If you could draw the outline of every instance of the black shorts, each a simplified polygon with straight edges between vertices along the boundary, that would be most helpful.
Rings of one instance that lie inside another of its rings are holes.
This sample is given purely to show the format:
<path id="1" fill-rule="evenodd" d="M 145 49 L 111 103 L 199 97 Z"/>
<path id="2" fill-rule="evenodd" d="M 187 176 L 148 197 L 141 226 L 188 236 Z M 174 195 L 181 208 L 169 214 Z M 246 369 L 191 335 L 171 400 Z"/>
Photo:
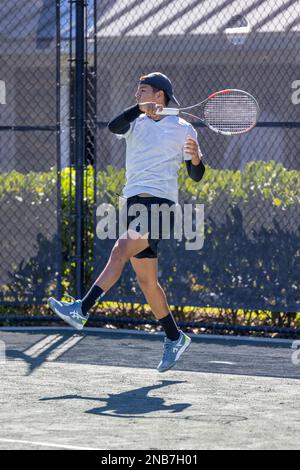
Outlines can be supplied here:
<path id="1" fill-rule="evenodd" d="M 141 226 L 132 226 L 131 228 L 143 234 L 149 232 L 148 239 L 150 246 L 133 257 L 139 258 L 157 258 L 158 252 L 158 244 L 163 239 L 172 239 L 174 235 L 174 212 L 176 204 L 172 201 L 168 199 L 153 196 L 149 197 L 144 197 L 136 195 L 127 199 L 127 211 L 126 215 L 127 219 L 127 230 L 129 227 L 130 223 L 138 217 L 141 213 L 137 211 L 136 215 L 128 215 L 128 211 L 131 206 L 135 204 L 143 204 L 143 212 L 146 217 L 147 222 Z M 153 220 L 151 221 L 151 211 L 157 212 L 157 222 L 153 227 Z M 165 225 L 162 224 L 162 217 L 164 213 L 169 222 Z M 173 206 L 173 210 L 168 209 Z M 161 206 L 165 204 L 168 206 Z"/>

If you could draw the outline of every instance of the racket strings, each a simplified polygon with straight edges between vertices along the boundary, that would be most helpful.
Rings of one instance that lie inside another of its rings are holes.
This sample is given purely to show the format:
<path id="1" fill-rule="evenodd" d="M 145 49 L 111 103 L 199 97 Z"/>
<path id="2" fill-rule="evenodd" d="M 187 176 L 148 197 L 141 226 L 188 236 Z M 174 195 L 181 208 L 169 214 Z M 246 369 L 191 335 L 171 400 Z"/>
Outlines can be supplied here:
<path id="1" fill-rule="evenodd" d="M 236 93 L 226 93 L 218 95 L 213 98 L 208 100 L 204 108 L 204 117 L 207 124 L 222 132 L 235 133 L 242 133 L 254 126 L 257 120 L 257 105 L 250 95 L 234 92 Z"/>

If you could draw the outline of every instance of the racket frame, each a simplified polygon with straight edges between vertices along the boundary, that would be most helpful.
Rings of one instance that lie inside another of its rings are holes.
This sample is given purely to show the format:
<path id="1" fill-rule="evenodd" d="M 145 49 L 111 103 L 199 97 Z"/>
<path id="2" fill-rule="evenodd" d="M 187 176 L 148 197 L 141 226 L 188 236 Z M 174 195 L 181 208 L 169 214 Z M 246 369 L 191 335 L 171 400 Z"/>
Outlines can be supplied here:
<path id="1" fill-rule="evenodd" d="M 259 117 L 260 111 L 259 105 L 256 99 L 249 93 L 243 90 L 235 89 L 226 89 L 219 91 L 212 94 L 206 99 L 194 105 L 186 107 L 178 108 L 172 108 L 166 107 L 156 113 L 160 115 L 171 116 L 182 114 L 192 117 L 202 122 L 209 128 L 213 131 L 220 134 L 225 135 L 231 136 L 244 134 L 248 132 L 254 128 L 257 122 Z M 256 118 L 255 122 L 249 127 L 243 130 L 234 132 L 228 131 L 223 131 L 216 128 L 207 122 L 206 120 L 199 117 L 186 111 L 190 110 L 203 105 L 212 99 L 218 96 L 225 94 L 232 93 L 233 92 L 238 92 L 243 94 L 249 96 L 256 106 L 257 111 Z"/>

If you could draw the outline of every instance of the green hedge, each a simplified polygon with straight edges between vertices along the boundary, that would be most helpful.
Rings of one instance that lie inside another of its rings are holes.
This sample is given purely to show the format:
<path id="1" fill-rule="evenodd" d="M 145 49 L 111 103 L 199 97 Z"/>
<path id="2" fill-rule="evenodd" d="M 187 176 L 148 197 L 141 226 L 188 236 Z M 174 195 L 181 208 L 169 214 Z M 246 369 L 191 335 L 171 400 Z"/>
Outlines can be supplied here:
<path id="1" fill-rule="evenodd" d="M 211 206 L 222 197 L 229 206 L 235 207 L 241 202 L 246 203 L 255 197 L 263 202 L 267 200 L 278 209 L 286 210 L 289 206 L 298 205 L 300 200 L 300 172 L 295 170 L 289 170 L 271 160 L 270 162 L 256 162 L 248 163 L 243 171 L 218 170 L 207 167 L 203 180 L 199 183 L 195 182 L 187 177 L 185 165 L 180 168 L 179 173 L 180 200 L 201 202 L 207 206 Z M 22 174 L 15 171 L 5 174 L 0 174 L 0 204 L 4 203 L 6 198 L 22 201 L 28 198 L 36 204 L 41 205 L 57 191 L 56 167 L 51 172 Z M 64 271 L 63 282 L 65 289 L 69 287 L 69 277 L 74 265 L 68 261 L 69 247 L 69 233 L 74 234 L 74 223 L 69 220 L 70 205 L 74 210 L 75 178 L 75 172 L 73 168 L 65 168 L 61 174 L 62 216 L 62 235 Z M 103 201 L 117 204 L 118 197 L 115 193 L 120 193 L 125 182 L 125 170 L 108 166 L 105 171 L 98 172 L 96 179 L 97 187 L 97 199 L 99 203 Z M 93 168 L 89 167 L 86 172 L 85 197 L 86 216 L 87 224 L 85 238 L 87 244 L 86 260 L 87 270 L 90 274 L 93 246 L 93 231 L 94 173 Z"/>
<path id="2" fill-rule="evenodd" d="M 275 205 L 284 207 L 294 204 L 298 204 L 300 199 L 300 172 L 296 170 L 289 170 L 271 160 L 269 163 L 261 162 L 252 162 L 247 164 L 244 171 L 218 170 L 207 167 L 205 175 L 200 184 L 187 177 L 185 166 L 181 167 L 179 171 L 179 180 L 180 196 L 185 197 L 194 197 L 206 204 L 212 204 L 220 195 L 225 193 L 233 205 L 241 201 L 247 202 L 254 195 L 259 196 L 264 199 L 271 199 Z M 0 200 L 7 195 L 23 198 L 30 192 L 30 198 L 34 197 L 37 202 L 41 202 L 56 190 L 56 168 L 46 173 L 34 173 L 22 174 L 15 171 L 0 174 Z M 116 169 L 109 165 L 106 170 L 97 174 L 97 192 L 99 201 L 110 199 L 115 202 L 115 192 L 121 192 L 125 179 L 125 169 Z M 70 186 L 74 196 L 75 182 L 75 169 L 67 168 L 61 172 L 61 181 L 63 206 L 68 202 Z M 89 167 L 87 173 L 87 189 L 85 195 L 88 200 L 93 201 L 93 169 Z"/>
<path id="3" fill-rule="evenodd" d="M 193 196 L 205 204 L 212 204 L 219 198 L 221 194 L 225 194 L 233 206 L 242 201 L 246 202 L 254 196 L 272 200 L 274 205 L 284 207 L 299 203 L 300 197 L 300 172 L 295 170 L 288 170 L 281 165 L 271 160 L 269 163 L 261 162 L 254 162 L 248 163 L 243 171 L 219 170 L 207 168 L 204 178 L 200 184 L 186 177 L 186 173 L 183 167 L 180 171 L 179 176 L 179 186 L 181 191 L 181 195 L 189 197 Z"/>

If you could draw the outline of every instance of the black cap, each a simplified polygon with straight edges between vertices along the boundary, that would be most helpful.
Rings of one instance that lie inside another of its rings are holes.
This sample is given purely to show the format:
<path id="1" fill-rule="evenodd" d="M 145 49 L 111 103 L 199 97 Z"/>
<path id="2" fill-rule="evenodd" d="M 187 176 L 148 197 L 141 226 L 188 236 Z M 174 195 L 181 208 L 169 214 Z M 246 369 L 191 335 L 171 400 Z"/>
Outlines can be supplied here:
<path id="1" fill-rule="evenodd" d="M 170 100 L 174 101 L 179 107 L 179 103 L 175 97 L 173 93 L 173 87 L 171 82 L 169 78 L 165 75 L 159 72 L 155 72 L 141 77 L 140 80 L 140 85 L 143 84 L 152 86 L 157 89 L 165 91 Z"/>

